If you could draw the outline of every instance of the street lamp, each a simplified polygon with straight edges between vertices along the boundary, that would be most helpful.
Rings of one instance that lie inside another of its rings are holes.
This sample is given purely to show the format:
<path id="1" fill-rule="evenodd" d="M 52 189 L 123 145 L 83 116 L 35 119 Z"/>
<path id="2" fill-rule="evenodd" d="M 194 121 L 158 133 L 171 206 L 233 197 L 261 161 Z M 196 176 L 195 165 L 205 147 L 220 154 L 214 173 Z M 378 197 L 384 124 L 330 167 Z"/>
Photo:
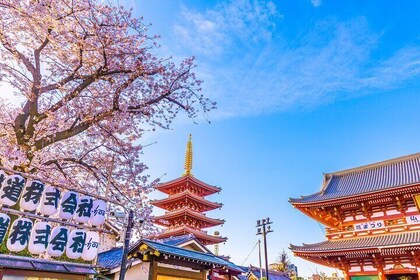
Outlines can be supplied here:
<path id="1" fill-rule="evenodd" d="M 257 230 L 257 234 L 255 235 L 261 235 L 263 236 L 264 246 L 265 262 L 266 276 L 266 280 L 269 280 L 268 266 L 267 247 L 266 235 L 271 232 L 273 232 L 270 225 L 272 223 L 270 220 L 270 218 L 265 218 L 267 219 L 257 220 L 257 226 L 256 224 Z"/>

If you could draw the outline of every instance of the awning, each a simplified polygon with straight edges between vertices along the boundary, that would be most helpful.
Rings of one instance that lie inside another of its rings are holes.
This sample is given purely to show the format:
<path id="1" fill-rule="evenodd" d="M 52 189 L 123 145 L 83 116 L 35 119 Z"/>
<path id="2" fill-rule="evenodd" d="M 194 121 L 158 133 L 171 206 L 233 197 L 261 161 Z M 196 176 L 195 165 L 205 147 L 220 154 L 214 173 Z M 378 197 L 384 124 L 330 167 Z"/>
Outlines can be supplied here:
<path id="1" fill-rule="evenodd" d="M 63 273 L 72 274 L 81 274 L 85 275 L 90 274 L 97 274 L 97 270 L 93 269 L 91 265 L 86 264 L 82 264 L 41 259 L 26 257 L 7 255 L 0 254 L 0 267 L 7 268 L 29 270 L 42 271 Z"/>

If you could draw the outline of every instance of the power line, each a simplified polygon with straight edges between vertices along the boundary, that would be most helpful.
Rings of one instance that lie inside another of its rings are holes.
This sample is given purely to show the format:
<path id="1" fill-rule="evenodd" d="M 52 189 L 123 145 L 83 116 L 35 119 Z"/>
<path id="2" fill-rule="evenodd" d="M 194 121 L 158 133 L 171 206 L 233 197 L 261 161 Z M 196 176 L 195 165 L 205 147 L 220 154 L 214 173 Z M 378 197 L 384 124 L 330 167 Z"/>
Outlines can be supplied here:
<path id="1" fill-rule="evenodd" d="M 257 241 L 253 248 L 246 258 L 242 263 L 241 266 L 245 263 L 255 249 L 258 244 L 259 241 Z"/>

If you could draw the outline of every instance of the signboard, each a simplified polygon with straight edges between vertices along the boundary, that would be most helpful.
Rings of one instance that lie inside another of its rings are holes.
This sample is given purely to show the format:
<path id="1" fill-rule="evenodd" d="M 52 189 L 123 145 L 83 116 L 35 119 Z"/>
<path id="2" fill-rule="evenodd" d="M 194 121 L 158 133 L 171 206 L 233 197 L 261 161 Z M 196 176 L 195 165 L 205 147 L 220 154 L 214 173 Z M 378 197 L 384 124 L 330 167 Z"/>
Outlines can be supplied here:
<path id="1" fill-rule="evenodd" d="M 405 217 L 407 224 L 415 224 L 420 223 L 420 215 L 409 215 L 411 216 L 407 216 Z"/>
<path id="2" fill-rule="evenodd" d="M 355 231 L 370 230 L 385 228 L 385 224 L 383 220 L 380 220 L 376 221 L 366 222 L 364 223 L 354 224 L 354 229 Z"/>
<path id="3" fill-rule="evenodd" d="M 8 174 L 0 169 L 0 204 L 7 207 L 0 208 L 0 244 L 7 241 L 7 249 L 11 252 L 19 252 L 26 249 L 33 255 L 46 254 L 53 257 L 59 257 L 64 254 L 71 259 L 81 258 L 86 261 L 91 261 L 95 259 L 98 253 L 100 237 L 97 231 L 100 231 L 99 227 L 105 223 L 107 204 L 104 200 L 97 198 L 93 195 L 84 195 L 72 190 L 62 191 L 58 188 L 44 183 L 36 179 L 28 179 L 20 174 Z M 19 215 L 13 222 L 8 214 Z M 20 210 L 8 208 L 19 204 Z"/>

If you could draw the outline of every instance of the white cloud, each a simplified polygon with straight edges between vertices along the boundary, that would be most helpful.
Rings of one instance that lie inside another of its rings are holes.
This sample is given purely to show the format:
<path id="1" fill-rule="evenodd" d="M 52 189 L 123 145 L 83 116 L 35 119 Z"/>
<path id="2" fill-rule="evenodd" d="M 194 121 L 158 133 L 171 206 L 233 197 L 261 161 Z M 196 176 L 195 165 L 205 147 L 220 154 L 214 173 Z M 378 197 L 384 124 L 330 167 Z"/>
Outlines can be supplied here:
<path id="1" fill-rule="evenodd" d="M 181 16 L 174 28 L 175 34 L 180 45 L 188 47 L 198 54 L 211 55 L 218 55 L 225 51 L 229 47 L 239 42 L 249 44 L 262 41 L 269 40 L 275 27 L 275 19 L 281 16 L 277 12 L 275 3 L 268 1 L 263 1 L 240 0 L 227 3 L 223 3 L 212 9 L 207 10 L 203 13 L 196 12 L 183 8 Z"/>
<path id="2" fill-rule="evenodd" d="M 320 0 L 311 0 L 311 4 L 315 7 L 319 7 L 322 3 L 322 1 Z"/>
<path id="3" fill-rule="evenodd" d="M 200 13 L 183 8 L 182 14 L 175 26 L 177 37 L 174 44 L 180 46 L 189 53 L 197 54 L 199 67 L 199 76 L 205 81 L 204 93 L 218 102 L 217 117 L 224 118 L 241 115 L 261 114 L 295 109 L 302 107 L 313 107 L 332 102 L 338 99 L 358 97 L 367 94 L 395 89 L 412 84 L 420 75 L 420 47 L 405 47 L 380 60 L 376 58 L 375 51 L 381 52 L 381 34 L 376 34 L 370 30 L 367 20 L 362 17 L 343 22 L 330 18 L 317 22 L 307 30 L 298 29 L 294 38 L 286 38 L 276 31 L 276 25 L 283 23 L 274 3 L 243 0 L 220 5 Z M 314 6 L 321 6 L 321 0 L 311 0 Z"/>
<path id="4" fill-rule="evenodd" d="M 420 76 L 420 47 L 404 48 L 396 52 L 388 58 L 380 62 L 372 60 L 372 52 L 378 47 L 379 35 L 370 32 L 364 19 L 360 18 L 351 22 L 344 23 L 330 22 L 323 22 L 319 24 L 310 32 L 298 40 L 295 47 L 291 47 L 276 41 L 266 44 L 264 48 L 258 50 L 238 61 L 233 61 L 227 66 L 209 64 L 199 68 L 203 71 L 206 94 L 212 96 L 219 104 L 218 117 L 224 118 L 233 116 L 259 114 L 288 110 L 300 107 L 312 107 L 332 102 L 339 99 L 356 97 L 378 91 L 383 91 L 396 88 Z"/>

